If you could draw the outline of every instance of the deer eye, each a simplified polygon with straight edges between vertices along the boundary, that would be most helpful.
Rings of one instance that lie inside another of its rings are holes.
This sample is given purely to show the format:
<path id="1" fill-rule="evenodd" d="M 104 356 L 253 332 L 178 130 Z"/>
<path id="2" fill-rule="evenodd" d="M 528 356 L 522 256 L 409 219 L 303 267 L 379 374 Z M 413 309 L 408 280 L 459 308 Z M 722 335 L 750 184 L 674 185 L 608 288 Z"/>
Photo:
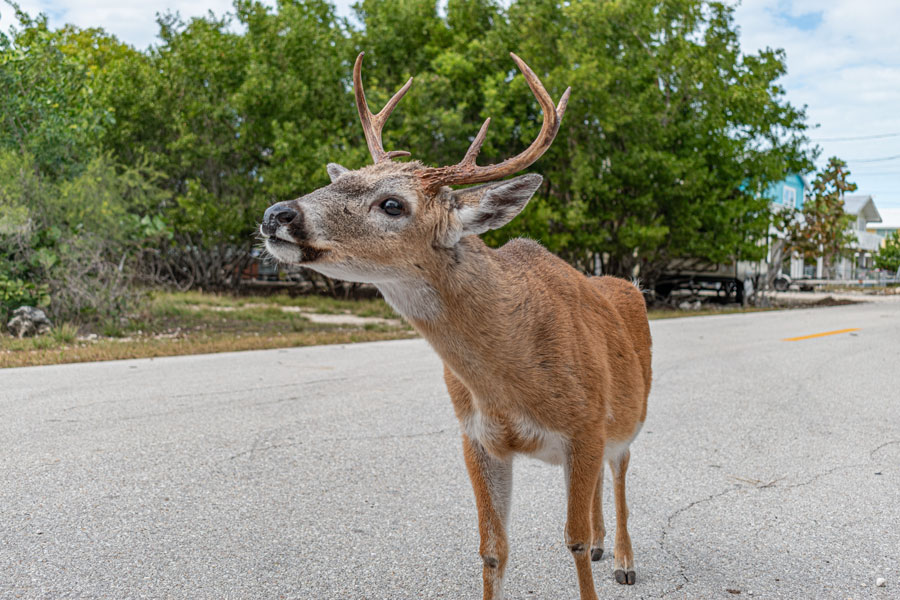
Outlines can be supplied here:
<path id="1" fill-rule="evenodd" d="M 399 216 L 403 214 L 404 210 L 404 206 L 402 202 L 395 198 L 388 198 L 380 203 L 379 207 L 389 216 Z"/>

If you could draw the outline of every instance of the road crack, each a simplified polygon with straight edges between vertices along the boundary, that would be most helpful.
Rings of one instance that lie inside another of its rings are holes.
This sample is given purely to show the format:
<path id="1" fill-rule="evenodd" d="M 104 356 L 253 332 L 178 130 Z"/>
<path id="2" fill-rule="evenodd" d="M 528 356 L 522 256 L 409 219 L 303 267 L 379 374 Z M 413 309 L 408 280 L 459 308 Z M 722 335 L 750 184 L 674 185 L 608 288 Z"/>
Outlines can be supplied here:
<path id="1" fill-rule="evenodd" d="M 855 463 L 856 464 L 844 465 L 839 465 L 826 470 L 819 473 L 815 474 L 807 480 L 802 482 L 786 486 L 780 489 L 793 489 L 808 486 L 838 471 L 844 470 L 861 468 L 871 466 L 867 464 Z"/>
<path id="2" fill-rule="evenodd" d="M 882 444 L 870 451 L 870 458 L 874 458 L 875 454 L 884 448 L 889 446 L 894 445 L 900 444 L 900 440 L 892 440 L 894 441 L 889 441 Z"/>
<path id="3" fill-rule="evenodd" d="M 703 504 L 711 502 L 738 490 L 743 489 L 739 486 L 735 485 L 726 489 L 697 500 L 693 501 L 671 513 L 668 517 L 665 525 L 662 529 L 660 537 L 658 541 L 660 548 L 674 560 L 678 566 L 678 575 L 685 581 L 676 585 L 673 589 L 665 591 L 659 598 L 663 598 L 673 593 L 680 591 L 686 585 L 691 582 L 687 575 L 687 567 L 678 554 L 674 552 L 667 547 L 667 541 L 669 533 L 678 517 L 697 506 Z"/>

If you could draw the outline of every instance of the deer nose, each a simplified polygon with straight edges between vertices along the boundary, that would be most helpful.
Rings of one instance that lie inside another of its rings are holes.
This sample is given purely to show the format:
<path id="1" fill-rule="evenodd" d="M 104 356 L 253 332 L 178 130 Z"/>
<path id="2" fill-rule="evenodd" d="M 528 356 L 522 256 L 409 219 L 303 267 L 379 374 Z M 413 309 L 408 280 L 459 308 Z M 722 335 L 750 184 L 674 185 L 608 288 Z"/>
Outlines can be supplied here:
<path id="1" fill-rule="evenodd" d="M 279 226 L 291 223 L 298 215 L 297 211 L 284 203 L 278 203 L 268 208 L 264 214 L 261 229 L 263 234 L 269 236 L 274 236 Z"/>

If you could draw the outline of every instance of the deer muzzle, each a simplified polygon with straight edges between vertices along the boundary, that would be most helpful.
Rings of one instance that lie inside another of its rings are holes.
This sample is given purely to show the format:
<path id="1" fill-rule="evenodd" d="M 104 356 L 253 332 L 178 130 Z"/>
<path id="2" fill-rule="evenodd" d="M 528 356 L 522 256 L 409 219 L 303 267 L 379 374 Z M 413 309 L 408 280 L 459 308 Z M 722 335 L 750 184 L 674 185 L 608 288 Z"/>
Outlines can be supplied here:
<path id="1" fill-rule="evenodd" d="M 302 214 L 287 202 L 280 202 L 269 207 L 264 214 L 263 220 L 260 229 L 262 234 L 267 237 L 278 237 L 279 229 L 282 229 L 282 233 L 289 233 L 293 234 L 293 230 L 299 229 L 298 225 L 302 226 Z"/>
<path id="2" fill-rule="evenodd" d="M 270 254 L 280 262 L 294 264 L 313 262 L 319 259 L 325 251 L 315 247 L 309 243 L 309 234 L 303 212 L 296 201 L 288 201 L 275 204 L 268 208 L 264 214 L 260 228 L 260 232 L 265 239 L 265 245 Z"/>

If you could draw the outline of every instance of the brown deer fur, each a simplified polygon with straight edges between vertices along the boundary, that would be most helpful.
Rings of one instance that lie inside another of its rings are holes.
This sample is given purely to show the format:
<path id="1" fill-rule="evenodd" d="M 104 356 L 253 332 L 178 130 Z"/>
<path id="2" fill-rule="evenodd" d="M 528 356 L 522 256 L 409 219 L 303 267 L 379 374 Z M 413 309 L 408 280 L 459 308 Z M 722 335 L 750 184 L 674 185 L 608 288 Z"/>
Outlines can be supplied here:
<path id="1" fill-rule="evenodd" d="M 501 227 L 519 213 L 542 182 L 540 176 L 530 175 L 455 191 L 447 187 L 434 188 L 434 170 L 417 162 L 393 163 L 380 144 L 380 123 L 373 152 L 377 163 L 354 172 L 329 164 L 332 183 L 299 199 L 270 206 L 261 228 L 269 252 L 281 261 L 304 265 L 329 276 L 376 284 L 386 298 L 431 345 L 443 360 L 445 381 L 461 428 L 465 461 L 475 493 L 478 512 L 485 599 L 500 599 L 508 554 L 506 531 L 514 455 L 523 454 L 565 466 L 568 499 L 565 539 L 575 561 L 582 600 L 596 599 L 589 561 L 601 558 L 605 533 L 601 503 L 604 460 L 611 465 L 616 500 L 615 577 L 619 583 L 634 584 L 634 559 L 626 524 L 625 481 L 630 445 L 644 421 L 651 379 L 651 340 L 643 297 L 633 284 L 613 277 L 586 277 L 533 241 L 517 239 L 494 251 L 476 236 L 489 229 Z"/>

